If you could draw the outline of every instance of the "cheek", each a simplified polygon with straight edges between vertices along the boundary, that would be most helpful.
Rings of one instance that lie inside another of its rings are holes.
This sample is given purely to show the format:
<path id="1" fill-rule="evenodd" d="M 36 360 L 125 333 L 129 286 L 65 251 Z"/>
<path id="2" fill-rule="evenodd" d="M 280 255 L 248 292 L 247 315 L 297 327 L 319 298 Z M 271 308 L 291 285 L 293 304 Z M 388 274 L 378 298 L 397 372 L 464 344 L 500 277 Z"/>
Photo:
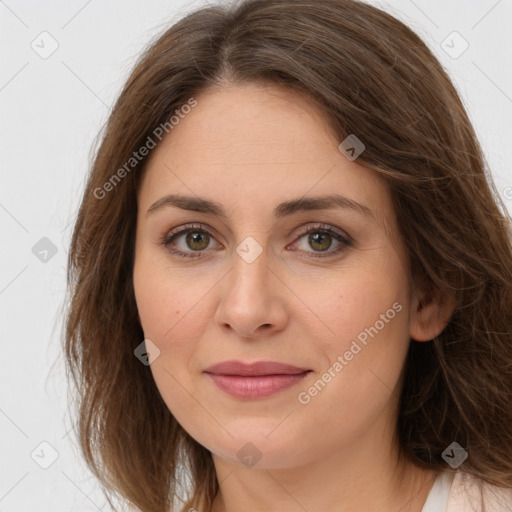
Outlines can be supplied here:
<path id="1" fill-rule="evenodd" d="M 137 305 L 145 338 L 155 343 L 161 352 L 149 367 L 158 390 L 167 407 L 179 423 L 186 426 L 187 431 L 195 433 L 194 417 L 200 417 L 202 411 L 191 397 L 193 386 L 190 379 L 194 358 L 201 335 L 204 330 L 204 322 L 208 315 L 206 309 L 207 301 L 200 301 L 205 292 L 195 288 L 193 283 L 201 280 L 184 280 L 155 265 L 146 265 L 141 257 L 136 263 L 134 269 L 134 286 Z"/>
<path id="2" fill-rule="evenodd" d="M 371 271 L 367 269 L 354 270 L 328 287 L 309 295 L 310 304 L 322 321 L 323 330 L 317 332 L 316 351 L 322 351 L 324 365 L 315 381 L 300 390 L 304 393 L 299 401 L 310 409 L 310 417 L 328 414 L 329 420 L 335 423 L 350 437 L 348 430 L 353 429 L 352 434 L 356 435 L 358 429 L 370 423 L 389 401 L 399 380 L 409 345 L 409 325 L 407 297 L 407 282 L 399 266 L 374 266 Z"/>
<path id="3" fill-rule="evenodd" d="M 202 319 L 206 318 L 205 307 L 208 301 L 202 300 L 206 292 L 214 283 L 208 284 L 208 276 L 197 278 L 169 267 L 161 257 L 152 256 L 142 250 L 137 255 L 134 267 L 134 287 L 137 306 L 145 336 L 155 342 L 161 350 L 165 350 L 172 345 L 176 345 L 176 349 L 180 351 L 180 345 L 186 345 L 185 341 L 194 338 L 194 332 L 201 328 Z"/>
<path id="4" fill-rule="evenodd" d="M 173 402 L 180 399 L 183 392 L 183 386 L 188 389 L 191 374 L 198 371 L 196 359 L 199 344 L 205 329 L 212 316 L 211 305 L 208 294 L 218 280 L 215 276 L 204 275 L 198 278 L 184 272 L 178 272 L 156 258 L 148 257 L 143 250 L 137 256 L 134 267 L 134 286 L 136 301 L 145 338 L 155 343 L 160 351 L 159 356 L 150 366 L 155 382 L 169 408 L 174 407 Z M 183 398 L 190 403 L 190 396 L 185 394 Z"/>
<path id="5" fill-rule="evenodd" d="M 148 280 L 140 290 L 138 297 L 138 307 L 145 338 L 155 343 L 160 351 L 159 358 L 150 366 L 153 371 L 159 366 L 165 367 L 165 369 L 181 381 L 187 378 L 187 373 L 193 370 L 195 355 L 204 330 L 207 319 L 211 317 L 206 309 L 208 306 L 206 301 L 201 301 L 198 296 L 189 290 L 188 293 L 176 293 L 176 286 L 166 286 L 162 281 L 155 282 L 153 287 Z"/>
<path id="6" fill-rule="evenodd" d="M 322 345 L 331 355 L 342 353 L 350 348 L 352 340 L 358 339 L 363 342 L 372 339 L 372 335 L 379 334 L 379 345 L 383 351 L 391 345 L 405 345 L 408 341 L 408 330 L 409 326 L 408 311 L 407 282 L 399 263 L 389 258 L 386 265 L 375 263 L 341 272 L 336 279 L 326 280 L 322 286 L 308 287 L 298 279 L 295 284 L 297 295 L 305 297 L 314 315 L 314 322 L 319 326 L 316 330 L 317 337 L 323 340 Z"/>

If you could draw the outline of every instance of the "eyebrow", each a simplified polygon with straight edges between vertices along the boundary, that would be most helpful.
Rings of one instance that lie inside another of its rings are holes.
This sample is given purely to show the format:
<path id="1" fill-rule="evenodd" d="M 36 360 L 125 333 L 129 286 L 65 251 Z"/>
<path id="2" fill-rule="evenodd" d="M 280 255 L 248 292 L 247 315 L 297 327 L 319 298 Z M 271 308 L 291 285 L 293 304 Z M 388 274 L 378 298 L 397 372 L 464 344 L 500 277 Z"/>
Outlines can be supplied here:
<path id="1" fill-rule="evenodd" d="M 330 194 L 322 196 L 295 199 L 283 202 L 276 206 L 273 211 L 273 215 L 277 218 L 283 218 L 291 215 L 297 212 L 338 208 L 349 209 L 353 210 L 367 217 L 375 219 L 373 211 L 368 207 L 345 196 L 337 194 Z M 181 209 L 215 215 L 227 221 L 228 216 L 223 206 L 219 203 L 203 198 L 170 194 L 161 198 L 151 205 L 147 211 L 146 216 L 165 207 L 175 206 Z"/>

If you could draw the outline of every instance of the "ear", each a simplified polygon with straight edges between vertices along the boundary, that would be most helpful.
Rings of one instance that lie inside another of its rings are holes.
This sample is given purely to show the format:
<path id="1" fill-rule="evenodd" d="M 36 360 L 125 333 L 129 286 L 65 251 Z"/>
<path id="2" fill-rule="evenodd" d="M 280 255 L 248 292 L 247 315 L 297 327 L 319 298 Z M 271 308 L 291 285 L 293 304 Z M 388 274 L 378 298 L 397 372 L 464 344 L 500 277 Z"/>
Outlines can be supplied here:
<path id="1" fill-rule="evenodd" d="M 455 303 L 451 297 L 438 295 L 436 297 L 428 296 L 424 293 L 419 296 L 414 297 L 412 302 L 410 332 L 410 336 L 413 340 L 422 342 L 432 340 L 444 330 L 453 314 L 455 307 Z"/>

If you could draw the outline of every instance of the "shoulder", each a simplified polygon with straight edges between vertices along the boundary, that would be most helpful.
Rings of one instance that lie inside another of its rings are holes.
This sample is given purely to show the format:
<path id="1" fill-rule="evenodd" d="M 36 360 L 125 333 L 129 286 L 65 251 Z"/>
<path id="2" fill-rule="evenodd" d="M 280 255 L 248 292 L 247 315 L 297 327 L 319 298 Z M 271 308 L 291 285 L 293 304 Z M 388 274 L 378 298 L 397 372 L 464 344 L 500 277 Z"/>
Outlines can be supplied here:
<path id="1" fill-rule="evenodd" d="M 447 505 L 446 512 L 510 512 L 512 509 L 512 488 L 504 488 L 489 484 L 481 479 L 462 471 L 457 471 L 454 475 Z"/>

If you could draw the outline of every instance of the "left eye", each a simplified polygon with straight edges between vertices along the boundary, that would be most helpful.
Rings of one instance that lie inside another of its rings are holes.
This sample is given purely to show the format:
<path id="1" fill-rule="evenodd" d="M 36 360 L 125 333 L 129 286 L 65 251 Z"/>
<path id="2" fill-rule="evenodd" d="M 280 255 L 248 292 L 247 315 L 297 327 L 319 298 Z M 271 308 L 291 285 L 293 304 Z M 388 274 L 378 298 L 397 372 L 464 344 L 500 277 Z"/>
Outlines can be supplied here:
<path id="1" fill-rule="evenodd" d="M 330 257 L 337 254 L 353 244 L 350 237 L 334 230 L 331 226 L 322 225 L 320 226 L 304 228 L 297 233 L 299 241 L 303 239 L 307 247 L 311 247 L 318 250 L 312 252 L 307 250 L 301 249 L 300 250 L 308 254 L 308 257 L 321 258 Z M 334 242 L 338 245 L 334 250 L 328 251 L 332 246 Z M 325 255 L 321 253 L 326 253 Z"/>
<path id="2" fill-rule="evenodd" d="M 328 257 L 338 253 L 347 247 L 352 246 L 351 238 L 335 231 L 331 226 L 321 226 L 304 228 L 297 233 L 298 241 L 305 240 L 303 241 L 316 251 L 310 251 L 303 249 L 298 249 L 302 252 L 305 252 L 310 257 Z M 180 257 L 196 258 L 201 256 L 201 255 L 214 239 L 210 232 L 201 226 L 189 226 L 177 231 L 171 232 L 162 239 L 161 244 L 165 247 L 172 253 Z M 184 237 L 185 249 L 176 248 L 179 240 Z M 336 249 L 329 251 L 334 243 L 338 243 Z M 317 253 L 326 253 L 326 255 Z"/>

